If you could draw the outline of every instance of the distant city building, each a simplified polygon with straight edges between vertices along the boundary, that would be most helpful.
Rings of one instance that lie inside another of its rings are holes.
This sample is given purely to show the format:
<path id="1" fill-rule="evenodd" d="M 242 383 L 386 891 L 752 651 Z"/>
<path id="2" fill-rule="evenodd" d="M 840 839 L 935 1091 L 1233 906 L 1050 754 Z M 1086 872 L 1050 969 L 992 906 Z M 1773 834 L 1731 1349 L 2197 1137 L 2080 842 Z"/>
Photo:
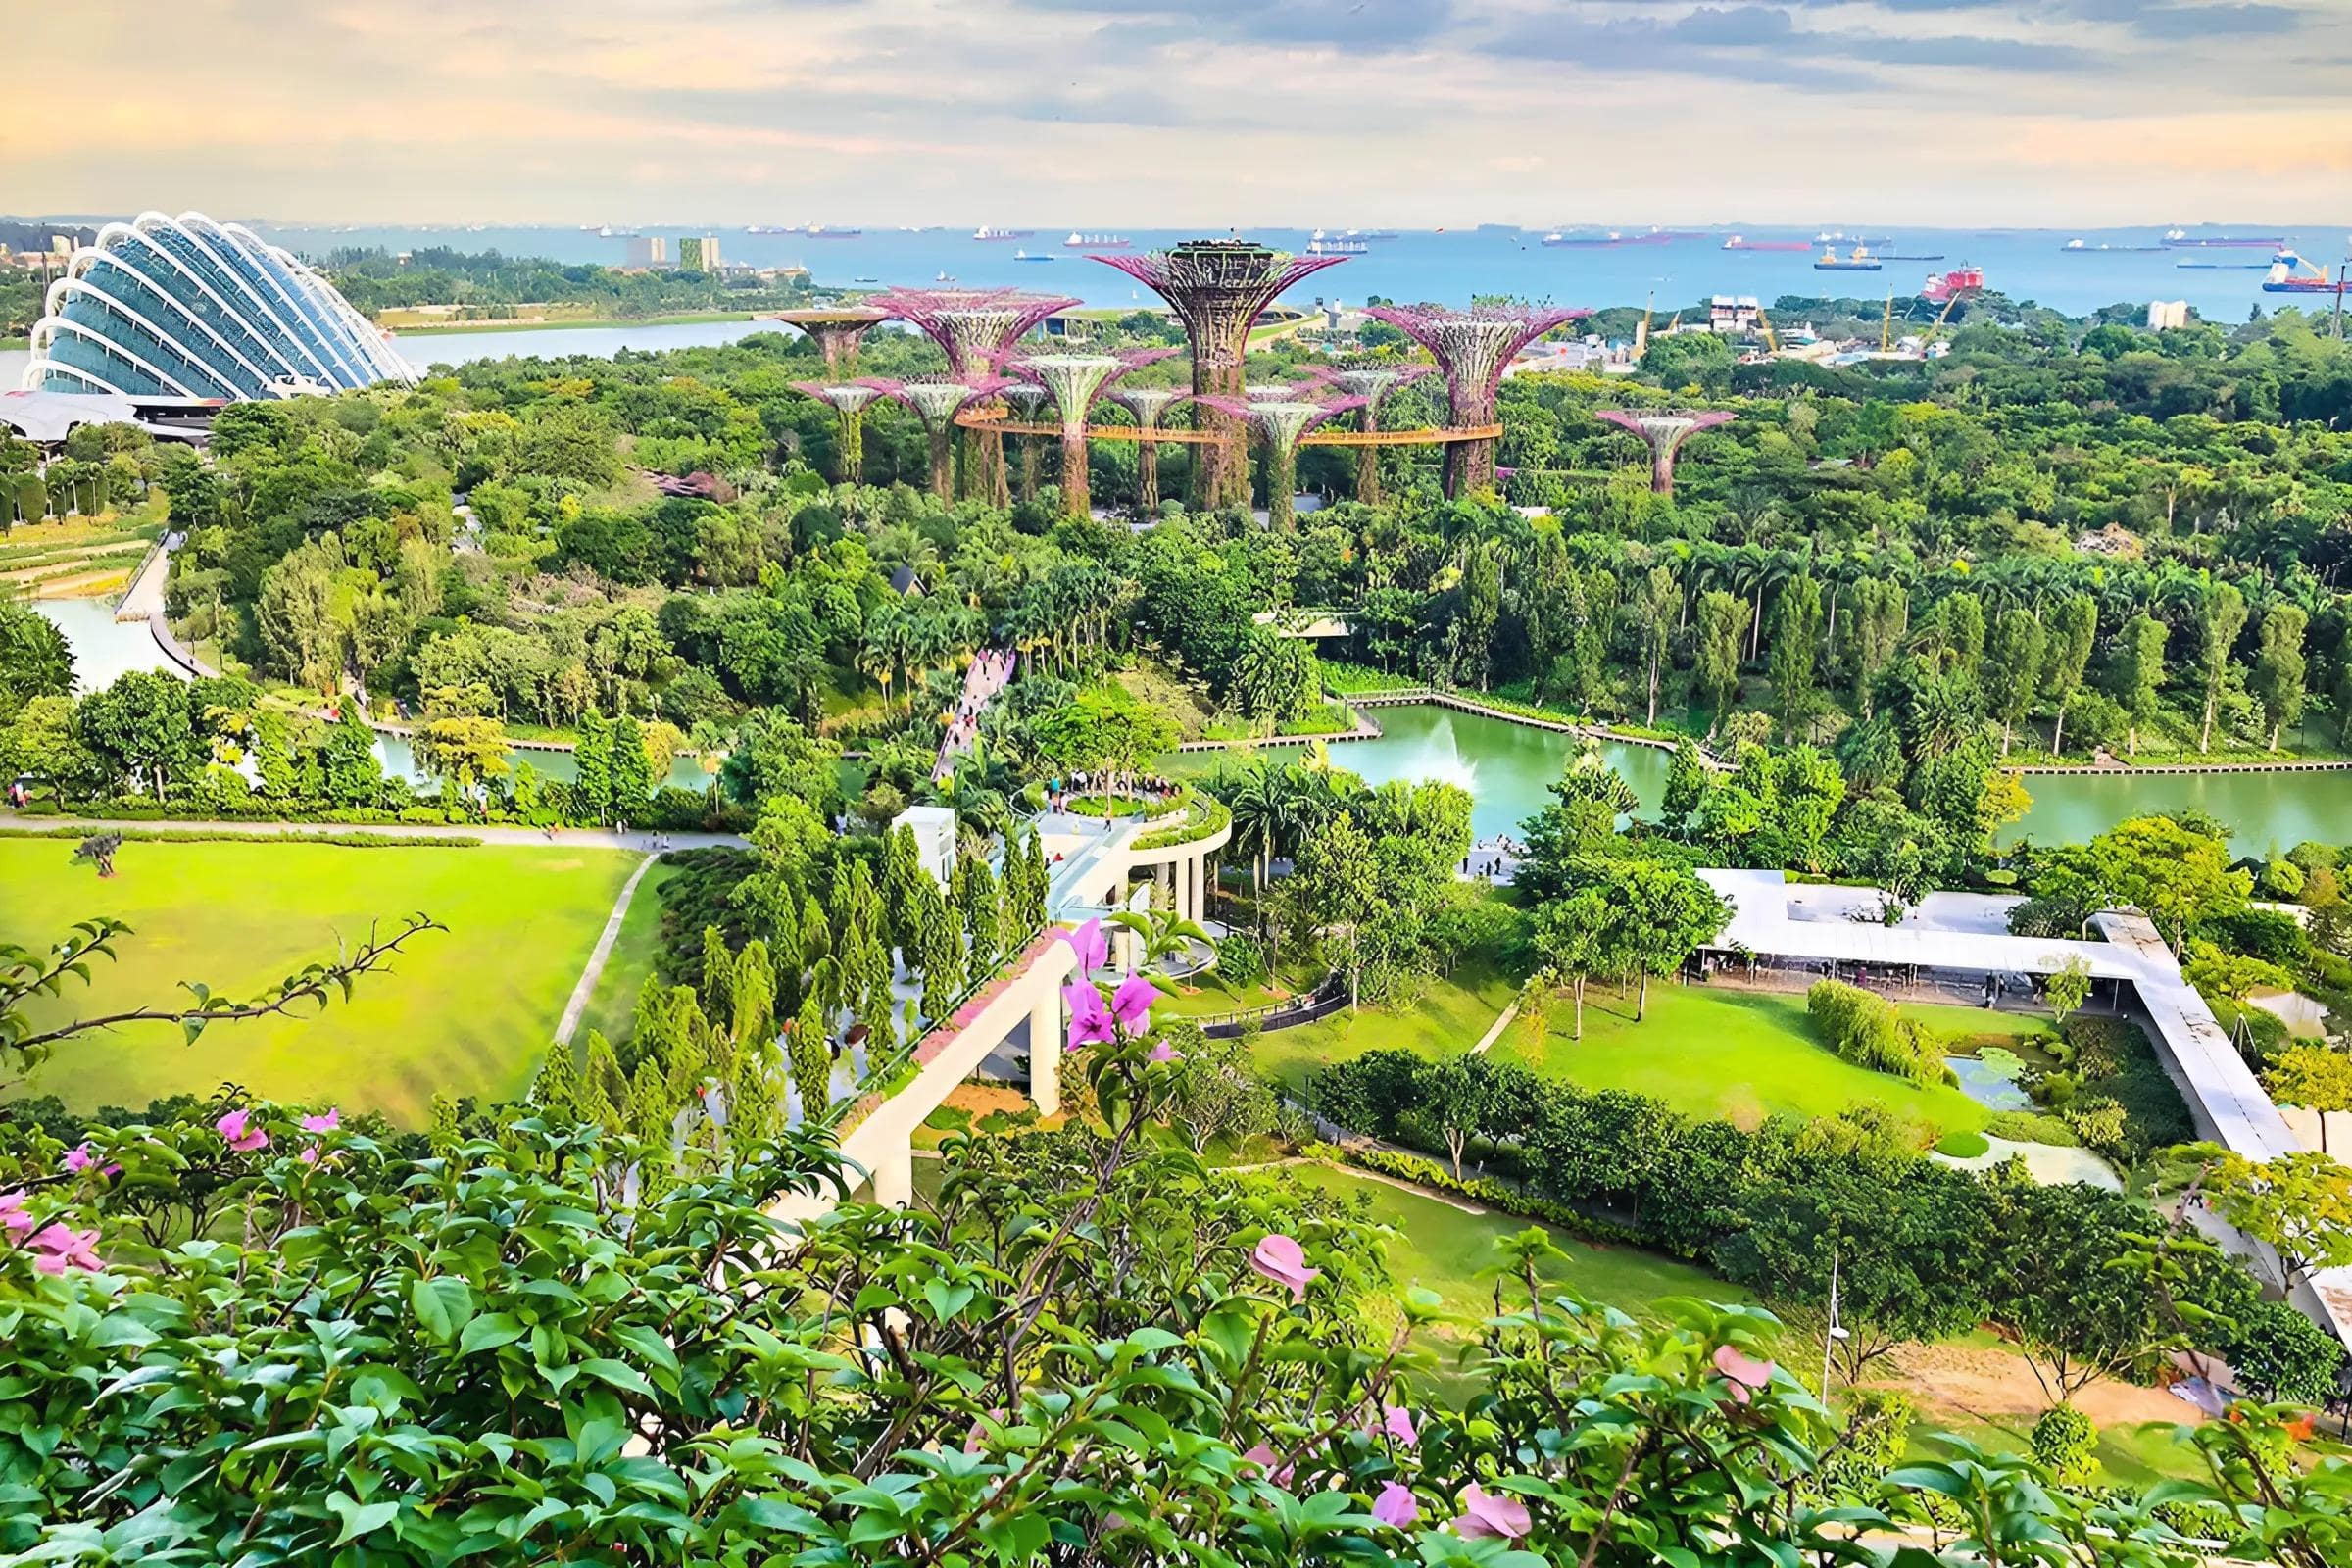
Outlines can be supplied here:
<path id="1" fill-rule="evenodd" d="M 2166 301 L 2150 301 L 2147 309 L 2146 323 L 2148 329 L 2158 331 L 2183 328 L 2189 324 L 2189 308 L 2185 300 Z"/>
<path id="2" fill-rule="evenodd" d="M 710 272 L 717 270 L 721 265 L 719 241 L 715 236 L 681 236 L 678 246 L 678 266 L 681 270 Z"/>
<path id="3" fill-rule="evenodd" d="M 192 211 L 175 218 L 150 211 L 129 223 L 108 223 L 91 245 L 74 252 L 46 298 L 47 313 L 30 333 L 32 357 L 22 384 L 28 390 L 227 401 L 257 400 L 416 379 L 383 336 L 315 270 L 237 224 L 220 224 Z"/>
<path id="4" fill-rule="evenodd" d="M 1727 295 L 1715 295 L 1710 302 L 1709 330 L 1718 335 L 1750 335 L 1758 330 L 1760 316 L 1759 298 L 1752 296 L 1738 297 Z"/>
<path id="5" fill-rule="evenodd" d="M 659 269 L 667 265 L 666 239 L 659 235 L 633 235 L 627 239 L 626 266 L 637 269 Z"/>

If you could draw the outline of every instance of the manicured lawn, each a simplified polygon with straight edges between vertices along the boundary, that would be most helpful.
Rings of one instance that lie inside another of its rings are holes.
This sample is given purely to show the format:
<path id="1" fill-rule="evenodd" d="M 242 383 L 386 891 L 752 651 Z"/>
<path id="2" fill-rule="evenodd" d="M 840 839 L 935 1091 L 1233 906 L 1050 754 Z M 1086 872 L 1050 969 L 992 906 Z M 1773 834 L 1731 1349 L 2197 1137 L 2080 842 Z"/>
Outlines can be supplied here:
<path id="1" fill-rule="evenodd" d="M 1436 1199 L 1347 1169 L 1312 1163 L 1286 1167 L 1283 1179 L 1339 1193 L 1367 1195 L 1374 1219 L 1398 1233 L 1389 1242 L 1388 1264 L 1396 1294 L 1419 1285 L 1443 1297 L 1446 1312 L 1477 1321 L 1493 1311 L 1493 1278 L 1480 1275 L 1498 1261 L 1495 1243 L 1535 1225 L 1534 1221 L 1496 1213 L 1468 1213 Z M 1650 1316 L 1652 1303 L 1665 1297 L 1684 1296 L 1724 1302 L 1743 1302 L 1753 1298 L 1738 1287 L 1689 1265 L 1634 1249 L 1596 1248 L 1551 1230 L 1552 1241 L 1569 1258 L 1548 1271 L 1549 1282 L 1638 1317 Z"/>
<path id="2" fill-rule="evenodd" d="M 1451 977 L 1436 982 L 1410 1005 L 1395 1009 L 1368 1007 L 1337 1013 L 1311 1024 L 1262 1035 L 1256 1056 L 1262 1068 L 1292 1088 L 1301 1087 L 1315 1069 L 1378 1049 L 1402 1048 L 1430 1057 L 1466 1050 L 1475 1044 L 1516 994 L 1514 983 L 1488 964 L 1466 964 Z"/>
<path id="3" fill-rule="evenodd" d="M 189 1048 L 173 1024 L 141 1025 L 71 1042 L 24 1087 L 86 1109 L 113 1102 L 136 1107 L 171 1092 L 208 1093 L 226 1081 L 276 1100 L 380 1110 L 407 1126 L 422 1125 L 433 1092 L 502 1099 L 526 1085 L 634 858 L 618 852 L 538 848 L 344 847 L 288 843 L 124 843 L 113 881 L 70 861 L 70 840 L 0 838 L 0 940 L 41 949 L 82 918 L 113 915 L 134 928 L 117 943 L 119 962 L 94 964 L 91 984 L 27 1007 L 34 1025 L 126 1007 L 173 1004 L 181 981 L 196 980 L 238 999 L 414 912 L 425 912 L 451 929 L 416 937 L 388 972 L 362 979 L 354 999 L 316 1015 L 215 1025 Z"/>
<path id="4" fill-rule="evenodd" d="M 1920 1086 L 1845 1062 L 1814 1040 L 1802 997 L 1668 983 L 1651 985 L 1646 1021 L 1635 1023 L 1634 994 L 1588 987 L 1583 1041 L 1571 1040 L 1572 1008 L 1563 1001 L 1553 1006 L 1540 1041 L 1526 1025 L 1514 1024 L 1494 1046 L 1494 1053 L 1593 1088 L 1624 1089 L 1663 1099 L 1688 1114 L 1754 1126 L 1777 1111 L 1814 1117 L 1833 1114 L 1858 1101 L 1874 1101 L 1945 1131 L 1981 1129 L 1986 1110 L 1956 1088 Z M 1974 1019 L 1998 1019 L 2003 1015 L 1959 1008 L 1927 1008 Z"/>
<path id="5" fill-rule="evenodd" d="M 630 1033 L 637 1002 L 645 984 L 654 978 L 662 912 L 661 887 L 677 869 L 665 859 L 652 865 L 639 884 L 574 1038 L 576 1048 L 584 1052 L 587 1031 L 595 1029 L 616 1044 Z"/>

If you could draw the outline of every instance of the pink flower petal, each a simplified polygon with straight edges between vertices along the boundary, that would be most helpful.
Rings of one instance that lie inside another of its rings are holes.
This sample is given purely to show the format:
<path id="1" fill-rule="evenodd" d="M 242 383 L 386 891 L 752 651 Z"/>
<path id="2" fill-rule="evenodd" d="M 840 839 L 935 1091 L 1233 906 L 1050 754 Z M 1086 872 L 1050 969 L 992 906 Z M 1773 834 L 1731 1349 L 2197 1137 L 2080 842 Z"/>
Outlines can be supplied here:
<path id="1" fill-rule="evenodd" d="M 1119 1024 L 1131 1033 L 1140 1031 L 1148 1021 L 1152 1007 L 1158 999 L 1157 988 L 1141 976 L 1130 976 L 1119 985 L 1111 1001 L 1110 1007 Z"/>
<path id="2" fill-rule="evenodd" d="M 249 1112 L 243 1109 L 237 1109 L 224 1114 L 216 1122 L 216 1129 L 224 1140 L 233 1143 L 247 1135 Z"/>
<path id="3" fill-rule="evenodd" d="M 1081 974 L 1090 975 L 1103 964 L 1107 958 L 1108 943 L 1100 917 L 1090 918 L 1074 929 L 1065 928 L 1055 931 L 1055 937 L 1071 946 Z"/>
<path id="4" fill-rule="evenodd" d="M 1467 1539 L 1488 1538 L 1514 1540 L 1527 1534 L 1532 1529 L 1532 1518 L 1525 1505 L 1509 1495 L 1487 1493 L 1482 1487 L 1472 1484 L 1458 1499 L 1465 1512 L 1453 1525 L 1457 1534 Z"/>
<path id="5" fill-rule="evenodd" d="M 1165 1064 L 1183 1060 L 1183 1054 L 1177 1051 L 1170 1042 L 1162 1038 L 1153 1048 L 1149 1055 L 1149 1061 L 1155 1064 Z"/>
<path id="6" fill-rule="evenodd" d="M 316 1134 L 330 1132 L 339 1128 L 339 1110 L 333 1107 L 323 1114 L 304 1117 L 301 1122 L 302 1130 Z"/>
<path id="7" fill-rule="evenodd" d="M 1278 1457 L 1267 1444 L 1260 1442 L 1242 1455 L 1243 1463 L 1266 1474 L 1278 1486 L 1288 1486 L 1294 1473 L 1290 1466 L 1278 1464 Z"/>
<path id="8" fill-rule="evenodd" d="M 1262 1240 L 1251 1255 L 1250 1265 L 1261 1277 L 1290 1289 L 1297 1303 L 1304 1300 L 1308 1282 L 1320 1276 L 1320 1270 L 1306 1266 L 1302 1247 L 1288 1235 L 1271 1234 Z"/>
<path id="9" fill-rule="evenodd" d="M 69 1152 L 64 1157 L 63 1167 L 67 1172 L 77 1174 L 87 1169 L 94 1161 L 89 1143 L 85 1142 Z"/>
<path id="10" fill-rule="evenodd" d="M 1713 1357 L 1714 1366 L 1736 1385 L 1741 1385 L 1750 1390 L 1760 1390 L 1768 1385 L 1776 1368 L 1773 1362 L 1750 1357 L 1729 1344 L 1718 1348 Z"/>
<path id="11" fill-rule="evenodd" d="M 1417 1427 L 1411 1412 L 1407 1407 L 1394 1404 L 1385 1404 L 1383 1420 L 1384 1430 L 1391 1439 L 1408 1448 L 1417 1446 Z"/>
<path id="12" fill-rule="evenodd" d="M 1409 1489 L 1394 1481 L 1385 1483 L 1371 1509 L 1372 1517 L 1381 1524 L 1401 1528 L 1414 1522 L 1420 1516 L 1417 1500 Z"/>
<path id="13" fill-rule="evenodd" d="M 34 1230 L 37 1222 L 24 1208 L 27 1196 L 20 1190 L 0 1195 L 0 1224 L 13 1235 L 21 1237 Z"/>

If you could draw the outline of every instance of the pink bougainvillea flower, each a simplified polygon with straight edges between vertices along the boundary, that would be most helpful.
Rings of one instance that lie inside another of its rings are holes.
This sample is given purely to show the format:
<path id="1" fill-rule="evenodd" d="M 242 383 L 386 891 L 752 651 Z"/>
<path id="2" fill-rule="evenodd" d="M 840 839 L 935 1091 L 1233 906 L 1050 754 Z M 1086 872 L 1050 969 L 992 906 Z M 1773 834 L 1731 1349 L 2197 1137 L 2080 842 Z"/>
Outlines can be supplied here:
<path id="1" fill-rule="evenodd" d="M 307 1116 L 302 1119 L 300 1125 L 304 1131 L 318 1134 L 334 1131 L 339 1127 L 339 1110 L 331 1106 L 328 1111 L 320 1115 Z"/>
<path id="2" fill-rule="evenodd" d="M 1278 1464 L 1278 1457 L 1267 1444 L 1261 1442 L 1246 1451 L 1242 1458 L 1245 1465 L 1250 1466 L 1265 1474 L 1278 1486 L 1289 1486 L 1293 1476 L 1293 1467 Z"/>
<path id="3" fill-rule="evenodd" d="M 1751 1400 L 1754 1392 L 1767 1387 L 1777 1367 L 1769 1360 L 1756 1360 L 1728 1344 L 1717 1349 L 1713 1358 L 1714 1365 L 1729 1381 L 1730 1391 L 1736 1402 L 1745 1404 Z"/>
<path id="4" fill-rule="evenodd" d="M 1308 1282 L 1320 1276 L 1320 1270 L 1306 1266 L 1301 1245 L 1288 1235 L 1270 1234 L 1259 1243 L 1250 1259 L 1250 1267 L 1262 1277 L 1292 1291 L 1295 1302 L 1303 1302 Z"/>
<path id="5" fill-rule="evenodd" d="M 26 1196 L 22 1190 L 0 1194 L 0 1227 L 4 1227 L 12 1237 L 22 1237 L 36 1228 L 36 1222 L 24 1208 Z"/>
<path id="6" fill-rule="evenodd" d="M 217 1130 L 231 1150 L 239 1152 L 252 1152 L 268 1147 L 269 1139 L 265 1131 L 250 1125 L 250 1113 L 242 1108 L 223 1115 L 216 1124 Z"/>
<path id="7" fill-rule="evenodd" d="M 85 1142 L 69 1152 L 64 1157 L 63 1167 L 67 1172 L 77 1174 L 87 1169 L 94 1162 L 89 1144 Z"/>
<path id="8" fill-rule="evenodd" d="M 46 1274 L 61 1275 L 71 1266 L 96 1272 L 105 1266 L 94 1250 L 100 1233 L 96 1229 L 75 1231 L 62 1223 L 53 1223 L 31 1237 L 28 1245 L 42 1255 L 35 1259 L 35 1266 Z"/>
<path id="9" fill-rule="evenodd" d="M 1108 941 L 1100 918 L 1090 918 L 1075 928 L 1064 928 L 1056 931 L 1055 937 L 1071 946 L 1081 975 L 1090 975 L 1106 961 L 1108 954 Z"/>
<path id="10" fill-rule="evenodd" d="M 320 1157 L 320 1151 L 317 1144 L 304 1149 L 298 1156 L 303 1163 L 310 1166 L 315 1166 L 318 1164 Z"/>
<path id="11" fill-rule="evenodd" d="M 1532 1519 L 1525 1505 L 1507 1494 L 1490 1494 L 1474 1483 L 1464 1491 L 1459 1499 L 1464 1514 L 1453 1524 L 1455 1532 L 1466 1539 L 1494 1538 L 1514 1540 L 1526 1535 L 1532 1527 Z"/>
<path id="12" fill-rule="evenodd" d="M 1394 1481 L 1385 1482 L 1371 1508 L 1372 1517 L 1381 1524 L 1400 1528 L 1411 1525 L 1420 1515 L 1417 1500 L 1409 1489 Z"/>
<path id="13" fill-rule="evenodd" d="M 1157 989 L 1152 982 L 1139 975 L 1131 975 L 1118 986 L 1111 1001 L 1110 1009 L 1120 1025 L 1132 1034 L 1141 1031 L 1148 1023 L 1152 1006 L 1158 998 Z"/>
<path id="14" fill-rule="evenodd" d="M 1117 1038 L 1112 1018 L 1099 992 L 1091 982 L 1081 980 L 1065 986 L 1062 993 L 1070 1013 L 1067 1045 L 1072 1049 L 1088 1044 L 1112 1042 Z"/>
<path id="15" fill-rule="evenodd" d="M 1183 1060 L 1183 1054 L 1175 1049 L 1169 1041 L 1162 1039 L 1154 1045 L 1147 1059 L 1153 1064 L 1165 1064 Z"/>
<path id="16" fill-rule="evenodd" d="M 1409 1407 L 1394 1404 L 1385 1404 L 1383 1408 L 1383 1429 L 1392 1440 L 1404 1446 L 1411 1447 L 1417 1445 L 1417 1426 Z"/>

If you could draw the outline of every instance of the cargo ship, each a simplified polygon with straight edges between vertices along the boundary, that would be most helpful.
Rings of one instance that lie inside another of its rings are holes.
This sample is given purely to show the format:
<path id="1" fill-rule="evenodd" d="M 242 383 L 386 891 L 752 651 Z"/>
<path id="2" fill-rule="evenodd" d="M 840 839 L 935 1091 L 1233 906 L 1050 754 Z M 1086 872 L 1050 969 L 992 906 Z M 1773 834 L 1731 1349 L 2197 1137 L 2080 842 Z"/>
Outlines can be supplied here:
<path id="1" fill-rule="evenodd" d="M 1890 238 L 1886 236 L 1848 235 L 1842 231 L 1825 231 L 1815 236 L 1813 243 L 1827 246 L 1841 243 L 1851 243 L 1858 246 L 1865 246 L 1891 243 Z"/>
<path id="2" fill-rule="evenodd" d="M 1984 273 L 1981 267 L 1965 265 L 1938 274 L 1930 273 L 1920 292 L 1920 297 L 1932 303 L 1944 303 L 1956 298 L 1972 296 L 1983 291 L 1984 284 Z"/>
<path id="3" fill-rule="evenodd" d="M 1052 254 L 1044 253 L 1031 254 L 1024 249 L 1017 249 L 1012 259 L 1015 263 L 1050 263 L 1059 259 Z"/>
<path id="4" fill-rule="evenodd" d="M 1324 230 L 1317 228 L 1305 248 L 1306 254 L 1316 256 L 1355 256 L 1368 254 L 1369 246 L 1362 239 L 1344 236 L 1328 236 Z"/>
<path id="5" fill-rule="evenodd" d="M 1008 242 L 1034 237 L 1034 230 L 998 228 L 983 224 L 972 233 L 972 240 L 986 242 Z"/>
<path id="6" fill-rule="evenodd" d="M 751 224 L 746 226 L 744 232 L 748 235 L 758 236 L 785 234 L 799 232 L 797 226 L 787 225 Z"/>
<path id="7" fill-rule="evenodd" d="M 2267 248 L 2275 252 L 2285 247 L 2286 239 L 2282 236 L 2193 236 L 2179 227 L 2168 231 L 2164 237 L 2166 246 L 2174 248 Z"/>
<path id="8" fill-rule="evenodd" d="M 2275 256 L 2261 286 L 2263 291 L 2272 293 L 2339 295 L 2349 291 L 2343 277 L 2331 280 L 2324 268 L 2303 258 L 2293 251 L 2282 249 Z M 2298 268 L 2309 269 L 2309 272 L 2297 271 Z"/>
<path id="9" fill-rule="evenodd" d="M 1544 235 L 1540 243 L 1548 247 L 1607 247 L 1659 244 L 1667 243 L 1672 236 L 1656 231 L 1628 236 L 1618 231 L 1595 235 L 1571 234 L 1556 229 Z"/>
<path id="10" fill-rule="evenodd" d="M 1811 243 L 1804 241 L 1781 241 L 1773 240 L 1749 241 L 1741 234 L 1733 234 L 1726 239 L 1721 248 L 1726 251 L 1775 252 L 1786 253 L 1811 253 Z"/>
<path id="11" fill-rule="evenodd" d="M 1878 258 L 1883 261 L 1927 262 L 1945 260 L 1944 253 L 1910 253 L 1881 252 Z"/>
<path id="12" fill-rule="evenodd" d="M 1076 250 L 1097 251 L 1130 248 L 1132 241 L 1128 237 L 1112 234 L 1088 234 L 1073 230 L 1064 241 L 1065 248 Z"/>
<path id="13" fill-rule="evenodd" d="M 1866 246 L 1857 244 L 1847 256 L 1840 257 L 1834 247 L 1826 247 L 1822 255 L 1813 262 L 1814 270 L 1829 270 L 1877 271 L 1884 270 L 1882 261 L 1871 255 Z"/>
<path id="14" fill-rule="evenodd" d="M 810 224 L 806 231 L 808 238 L 832 240 L 857 238 L 862 236 L 862 229 L 856 227 L 837 227 L 821 224 Z"/>
<path id="15" fill-rule="evenodd" d="M 2165 245 L 2115 245 L 2104 241 L 2094 247 L 2080 238 L 2074 238 L 2059 248 L 2063 254 L 2091 254 L 2114 253 L 2119 254 L 2159 252 L 2171 248 Z"/>

